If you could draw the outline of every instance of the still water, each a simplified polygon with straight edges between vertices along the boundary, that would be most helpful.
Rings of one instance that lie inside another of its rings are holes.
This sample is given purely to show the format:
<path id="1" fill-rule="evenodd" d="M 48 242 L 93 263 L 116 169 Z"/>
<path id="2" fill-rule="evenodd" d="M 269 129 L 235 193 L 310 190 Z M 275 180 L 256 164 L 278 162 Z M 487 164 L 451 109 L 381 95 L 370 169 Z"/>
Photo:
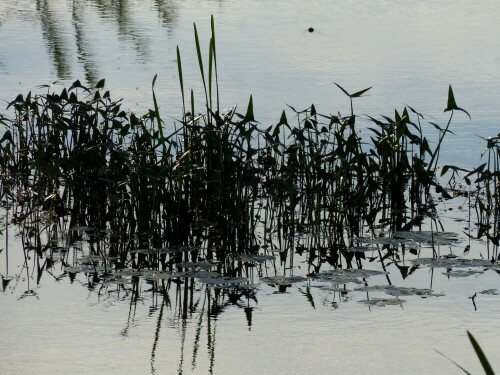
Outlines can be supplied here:
<path id="1" fill-rule="evenodd" d="M 207 66 L 210 13 L 215 16 L 218 65 L 222 101 L 225 106 L 239 105 L 243 111 L 252 93 L 257 119 L 264 125 L 277 122 L 286 104 L 302 110 L 314 102 L 320 113 L 348 113 L 349 101 L 332 82 L 337 82 L 351 92 L 373 86 L 369 96 L 355 100 L 355 112 L 375 116 L 388 115 L 409 105 L 441 122 L 445 121 L 444 113 L 448 84 L 453 86 L 458 104 L 470 112 L 473 120 L 457 115 L 453 129 L 457 135 L 446 143 L 442 161 L 477 165 L 478 154 L 483 147 L 478 136 L 487 137 L 498 134 L 500 109 L 500 49 L 498 45 L 500 4 L 493 0 L 477 2 L 465 1 L 348 1 L 270 1 L 241 0 L 225 1 L 123 0 L 119 1 L 5 0 L 0 3 L 0 74 L 1 100 L 7 102 L 20 93 L 36 90 L 36 86 L 58 81 L 67 86 L 76 79 L 91 85 L 104 77 L 114 99 L 125 98 L 124 107 L 141 113 L 152 106 L 151 83 L 154 75 L 159 74 L 156 86 L 163 115 L 178 116 L 181 106 L 175 49 L 180 47 L 184 71 L 185 89 L 195 89 L 197 104 L 202 105 L 203 97 L 193 35 L 193 22 L 197 24 Z"/>
<path id="2" fill-rule="evenodd" d="M 178 116 L 181 105 L 175 48 L 180 47 L 186 88 L 194 88 L 199 106 L 203 99 L 193 36 L 193 21 L 197 24 L 202 44 L 207 52 L 211 13 L 215 16 L 219 76 L 223 105 L 238 105 L 244 113 L 250 93 L 253 97 L 256 117 L 264 125 L 277 122 L 287 103 L 300 110 L 314 102 L 320 113 L 349 112 L 349 101 L 332 83 L 337 82 L 351 92 L 373 86 L 369 96 L 355 100 L 355 111 L 360 114 L 387 115 L 407 104 L 443 123 L 448 85 L 453 85 L 458 105 L 468 110 L 473 121 L 457 113 L 453 129 L 456 135 L 445 141 L 441 160 L 466 166 L 477 165 L 482 147 L 479 136 L 495 136 L 500 130 L 500 49 L 498 45 L 500 5 L 497 1 L 355 1 L 193 1 L 157 0 L 135 1 L 3 0 L 0 4 L 0 99 L 6 104 L 18 94 L 41 89 L 36 86 L 57 81 L 59 89 L 78 79 L 90 86 L 103 77 L 114 98 L 124 98 L 124 109 L 143 112 L 152 105 L 151 80 L 158 73 L 156 88 L 163 117 Z M 271 276 L 280 265 L 259 265 L 252 281 L 260 285 L 255 295 L 218 301 L 220 312 L 206 312 L 213 307 L 214 290 L 197 282 L 188 300 L 189 314 L 184 313 L 184 285 L 172 289 L 168 298 L 151 292 L 151 285 L 142 279 L 133 289 L 110 287 L 95 291 L 82 273 L 72 280 L 60 265 L 46 272 L 35 257 L 26 260 L 14 227 L 1 235 L 0 271 L 14 278 L 0 295 L 0 372 L 5 374 L 94 373 L 112 374 L 231 373 L 303 374 L 309 372 L 355 374 L 453 374 L 461 371 L 434 350 L 439 350 L 473 373 L 482 372 L 466 336 L 466 329 L 475 334 L 496 369 L 500 369 L 498 331 L 499 295 L 479 292 L 498 288 L 498 274 L 494 269 L 460 278 L 442 274 L 445 269 L 421 267 L 406 278 L 395 263 L 387 267 L 392 285 L 430 289 L 444 296 L 401 296 L 407 302 L 386 306 L 371 306 L 360 302 L 368 297 L 349 283 L 345 294 L 333 286 L 308 280 L 295 283 L 283 292 L 259 280 L 259 276 Z M 443 208 L 447 230 L 462 232 L 465 214 L 457 205 Z M 470 258 L 488 258 L 486 244 L 472 241 Z M 463 254 L 467 239 L 458 244 L 440 248 L 441 254 Z M 308 273 L 307 264 L 299 255 L 291 266 L 299 276 Z M 388 284 L 386 275 L 371 276 L 370 285 Z M 477 312 L 468 298 L 477 292 Z M 0 223 L 4 229 L 7 218 L 4 210 Z M 384 293 L 375 291 L 370 297 L 387 297 Z M 430 249 L 423 247 L 423 256 L 429 256 Z M 367 262 L 365 268 L 380 267 Z"/>

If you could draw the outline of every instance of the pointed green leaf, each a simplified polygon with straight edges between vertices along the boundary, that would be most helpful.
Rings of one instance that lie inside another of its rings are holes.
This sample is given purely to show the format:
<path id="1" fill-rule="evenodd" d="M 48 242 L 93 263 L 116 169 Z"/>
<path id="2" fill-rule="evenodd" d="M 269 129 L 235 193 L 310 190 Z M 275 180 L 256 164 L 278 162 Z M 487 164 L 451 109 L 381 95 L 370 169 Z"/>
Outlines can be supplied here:
<path id="1" fill-rule="evenodd" d="M 213 61 L 214 55 L 213 57 L 214 46 L 215 42 L 213 36 L 210 40 L 209 47 L 209 57 L 208 78 L 209 99 L 210 108 L 212 108 L 212 73 Z"/>
<path id="2" fill-rule="evenodd" d="M 494 375 L 495 373 L 492 368 L 488 360 L 485 355 L 480 346 L 473 336 L 468 330 L 467 332 L 468 336 L 477 355 L 482 365 L 484 370 L 487 375 Z"/>
<path id="3" fill-rule="evenodd" d="M 448 98 L 446 111 L 452 110 L 457 108 L 457 105 L 454 96 L 454 95 L 451 84 L 450 86 L 449 84 Z"/>
<path id="4" fill-rule="evenodd" d="M 179 79 L 181 90 L 182 99 L 183 105 L 183 109 L 185 113 L 185 104 L 184 87 L 183 80 L 182 65 L 179 47 L 177 46 L 176 50 L 177 54 L 177 65 L 178 69 Z"/>
<path id="5" fill-rule="evenodd" d="M 206 84 L 205 80 L 203 64 L 199 39 L 197 30 L 196 23 L 193 23 L 194 27 L 195 41 L 199 66 L 202 78 L 203 86 L 204 86 L 205 94 L 208 100 Z"/>
<path id="6" fill-rule="evenodd" d="M 278 125 L 282 125 L 284 124 L 288 125 L 286 114 L 284 110 L 283 109 Z"/>
<path id="7" fill-rule="evenodd" d="M 245 116 L 245 120 L 248 121 L 255 121 L 253 109 L 253 101 L 252 94 L 250 97 L 248 106 L 246 115 Z"/>
<path id="8" fill-rule="evenodd" d="M 369 87 L 369 88 L 364 89 L 355 93 L 349 96 L 353 98 L 355 97 L 359 97 L 361 96 L 366 92 L 372 88 L 373 87 Z"/>
<path id="9" fill-rule="evenodd" d="M 105 79 L 102 79 L 97 83 L 95 88 L 98 89 L 103 88 L 105 85 Z"/>
<path id="10" fill-rule="evenodd" d="M 315 108 L 314 104 L 311 105 L 310 114 L 312 116 L 316 116 L 317 113 Z"/>
<path id="11" fill-rule="evenodd" d="M 458 110 L 463 112 L 466 113 L 470 120 L 471 118 L 470 114 L 464 109 L 459 107 L 458 107 L 454 97 L 454 95 L 451 84 L 450 86 L 449 84 L 448 98 L 447 103 L 447 108 L 443 111 L 445 112 L 449 111 Z"/>
<path id="12" fill-rule="evenodd" d="M 351 97 L 351 96 L 345 89 L 335 82 L 333 82 L 336 86 L 344 92 L 347 96 Z"/>

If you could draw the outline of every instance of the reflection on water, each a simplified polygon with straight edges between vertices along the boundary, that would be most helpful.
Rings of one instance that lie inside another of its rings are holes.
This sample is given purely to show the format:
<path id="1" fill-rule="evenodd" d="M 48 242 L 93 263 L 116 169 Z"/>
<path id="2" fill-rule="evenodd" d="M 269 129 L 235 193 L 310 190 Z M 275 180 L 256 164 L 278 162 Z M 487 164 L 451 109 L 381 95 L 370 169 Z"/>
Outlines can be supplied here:
<path id="1" fill-rule="evenodd" d="M 336 259 L 326 254 L 329 242 L 317 232 L 302 232 L 295 237 L 279 234 L 275 243 L 257 249 L 265 258 L 211 258 L 209 248 L 196 249 L 188 254 L 159 253 L 141 247 L 133 235 L 117 244 L 111 233 L 73 227 L 67 221 L 46 227 L 49 218 L 42 213 L 22 228 L 9 226 L 14 212 L 4 200 L 0 223 L 0 272 L 2 277 L 1 314 L 4 325 L 0 351 L 17 363 L 1 362 L 0 367 L 6 373 L 74 373 L 78 365 L 93 373 L 123 373 L 123 368 L 135 369 L 129 373 L 307 373 L 312 367 L 322 374 L 336 368 L 345 373 L 399 373 L 403 367 L 415 369 L 415 373 L 454 373 L 455 368 L 433 354 L 434 347 L 456 358 L 476 360 L 467 343 L 459 338 L 470 327 L 491 337 L 485 341 L 494 346 L 498 299 L 498 268 L 488 261 L 498 254 L 498 247 L 463 237 L 462 242 L 430 247 L 423 237 L 409 239 L 403 246 L 384 237 L 339 251 Z M 141 67 L 168 54 L 156 54 L 156 23 L 172 38 L 177 30 L 180 3 L 166 0 L 136 1 L 117 0 L 82 1 L 38 0 L 34 2 L 12 1 L 0 3 L 0 33 L 6 26 L 5 18 L 35 20 L 57 78 L 68 79 L 83 73 L 89 86 L 110 73 L 101 56 L 123 57 L 122 65 L 136 59 Z M 344 17 L 338 12 L 335 36 L 328 35 L 327 22 L 315 16 L 307 19 L 318 31 L 309 36 L 287 2 L 275 3 L 294 22 L 271 22 L 282 26 L 305 53 L 300 58 L 310 57 L 326 83 L 345 66 L 340 66 L 338 56 L 350 56 L 343 18 L 354 24 L 355 17 Z M 263 52 L 256 57 L 266 64 L 257 66 L 245 51 L 232 48 L 233 34 L 219 32 L 225 54 L 231 57 L 223 72 L 234 75 L 230 85 L 244 86 L 244 97 L 256 88 L 245 83 L 242 71 L 252 77 L 252 69 L 266 72 L 271 79 L 285 73 L 289 61 L 293 74 L 285 77 L 285 82 L 299 82 L 301 91 L 313 86 L 319 78 L 301 70 L 291 55 Z M 445 201 L 445 229 L 469 233 L 474 223 L 466 223 L 468 202 L 465 198 L 458 208 Z M 236 1 L 234 15 L 249 14 L 250 20 L 268 19 L 256 11 L 263 3 L 253 2 L 252 7 L 238 12 Z M 248 41 L 259 45 L 273 33 L 263 26 Z M 27 346 L 38 349 L 30 353 L 32 362 L 49 366 L 26 369 L 25 352 Z M 46 84 L 48 74 L 41 69 L 32 81 Z M 412 54 L 409 73 L 421 79 L 410 67 L 422 60 Z M 404 81 L 395 69 L 390 69 L 391 81 Z M 57 371 L 63 363 L 74 362 L 76 367 Z M 282 36 L 280 49 L 293 50 Z M 373 84 L 363 75 L 359 88 Z M 140 68 L 124 70 L 125 75 L 139 74 Z M 0 50 L 0 69 L 8 70 L 2 63 L 6 56 Z M 109 362 L 119 363 L 119 368 L 104 369 Z M 314 53 L 334 49 L 335 56 Z M 362 47 L 355 47 L 355 56 L 362 55 Z M 343 272 L 349 266 L 363 271 Z M 439 74 L 438 64 L 427 67 Z M 467 264 L 461 257 L 477 258 Z M 153 73 L 148 71 L 145 75 L 148 84 Z M 192 46 L 190 41 L 182 46 L 183 51 Z M 27 79 L 15 70 L 16 79 Z M 127 220 L 120 227 L 127 234 Z M 334 60 L 333 69 L 323 64 Z M 385 66 L 379 60 L 370 66 Z M 36 227 L 45 229 L 40 233 L 31 230 Z M 459 360 L 468 370 L 474 367 Z M 287 95 L 296 91 L 286 86 Z M 112 42 L 102 44 L 105 35 Z M 257 80 L 270 92 L 264 80 Z M 277 109 L 288 97 L 281 97 Z M 486 63 L 485 77 L 491 74 Z M 447 88 L 447 80 L 437 85 Z M 192 26 L 191 12 L 186 21 Z M 53 306 L 41 308 L 50 300 Z M 280 87 L 278 79 L 270 85 Z M 371 275 L 366 269 L 381 272 Z M 321 44 L 326 38 L 332 45 Z"/>
<path id="2" fill-rule="evenodd" d="M 317 156 L 315 160 L 356 160 L 357 181 L 338 166 L 320 167 L 313 173 L 303 171 L 295 157 L 279 163 L 288 174 L 269 175 L 278 156 L 319 149 L 311 144 L 328 144 L 317 138 L 331 132 L 297 133 L 298 141 L 280 145 L 271 128 L 263 134 L 274 147 L 266 147 L 262 137 L 259 150 L 245 152 L 244 177 L 234 194 L 228 184 L 213 178 L 221 172 L 239 171 L 234 160 L 228 157 L 229 165 L 213 166 L 220 158 L 215 152 L 223 148 L 221 155 L 237 155 L 225 148 L 226 144 L 241 150 L 236 137 L 226 143 L 224 135 L 217 139 L 217 147 L 208 147 L 211 164 L 200 160 L 181 164 L 190 155 L 200 154 L 201 145 L 194 139 L 173 138 L 159 168 L 153 151 L 157 138 L 151 114 L 144 117 L 120 112 L 119 105 L 97 89 L 93 94 L 95 109 L 87 102 L 79 102 L 74 92 L 80 84 L 76 81 L 69 90 L 32 99 L 19 97 L 12 104 L 19 113 L 0 142 L 0 194 L 2 201 L 0 228 L 4 255 L 0 260 L 3 297 L 15 297 L 0 308 L 14 310 L 43 301 L 49 280 L 56 295 L 53 308 L 65 303 L 83 304 L 72 296 L 84 288 L 88 293 L 87 299 L 97 302 L 87 310 L 92 319 L 102 306 L 117 306 L 123 320 L 114 323 L 113 312 L 87 323 L 92 328 L 98 323 L 112 326 L 112 347 L 119 340 L 137 343 L 137 334 L 146 353 L 138 356 L 136 347 L 126 355 L 149 360 L 137 373 L 163 373 L 174 361 L 177 372 L 209 373 L 231 361 L 231 355 L 243 361 L 253 357 L 247 354 L 245 342 L 257 336 L 265 342 L 267 361 L 281 372 L 273 357 L 295 345 L 302 347 L 301 339 L 318 336 L 309 332 L 320 329 L 320 337 L 332 340 L 332 328 L 314 313 L 319 310 L 328 318 L 349 320 L 353 311 L 363 314 L 352 320 L 360 326 L 373 312 L 376 325 L 398 325 L 405 313 L 419 309 L 434 320 L 443 317 L 457 323 L 454 312 L 482 311 L 481 322 L 490 324 L 492 310 L 483 301 L 489 297 L 494 302 L 499 269 L 497 236 L 499 227 L 489 227 L 490 211 L 482 211 L 484 232 L 492 242 L 487 244 L 456 234 L 470 228 L 472 202 L 475 198 L 491 207 L 499 205 L 456 184 L 450 191 L 456 199 L 439 204 L 429 190 L 421 197 L 415 184 L 399 183 L 367 200 L 379 208 L 369 213 L 357 209 L 360 197 L 350 191 L 365 191 L 362 182 L 377 175 L 374 160 L 369 171 L 364 173 L 358 158 Z M 284 339 L 269 334 L 302 305 L 308 306 Z M 346 331 L 351 339 L 344 355 L 353 358 L 351 349 L 365 339 L 366 331 L 355 326 Z M 313 193 L 327 182 L 307 184 L 316 176 L 348 183 L 348 191 L 340 184 L 322 191 L 316 198 Z M 213 136 L 234 133 L 206 129 L 213 124 L 200 124 L 191 119 L 180 134 L 201 129 Z M 70 317 L 72 330 L 86 329 L 80 312 Z M 398 208 L 397 203 L 406 196 L 409 203 L 426 202 L 416 210 Z M 235 213 L 244 213 L 253 231 L 246 230 Z M 7 319 L 29 324 L 32 318 L 16 319 L 16 314 L 1 314 Z M 462 278 L 474 283 L 475 294 L 459 283 Z M 182 143 L 195 145 L 188 152 L 177 148 Z M 444 328 L 424 321 L 427 331 Z M 314 130 L 316 111 L 305 129 Z M 224 210 L 232 202 L 240 202 L 239 209 Z M 14 250 L 8 245 L 14 230 L 16 234 Z M 101 336 L 93 339 L 92 349 L 101 344 Z M 227 337 L 228 328 L 243 335 Z M 377 368 L 386 371 L 385 356 Z M 380 177 L 369 186 L 378 186 L 384 179 Z M 331 152 L 342 152 L 343 146 L 335 146 Z M 230 127 L 227 118 L 218 128 Z M 144 315 L 153 323 L 145 328 Z M 60 289 L 66 289 L 70 295 L 58 295 Z M 382 308 L 390 318 L 376 314 Z M 344 190 L 349 194 L 331 200 Z M 236 175 L 224 181 L 240 181 Z M 452 301 L 457 296 L 468 304 Z M 280 304 L 288 302 L 293 307 L 283 308 Z M 346 138 L 335 132 L 338 142 Z M 396 189 L 403 184 L 403 197 Z M 209 176 L 201 174 L 215 167 Z M 211 204 L 225 202 L 218 209 Z M 451 226 L 456 233 L 443 231 Z"/>
<path id="3" fill-rule="evenodd" d="M 99 45 L 105 35 L 117 35 L 118 41 L 131 45 L 134 52 L 139 61 L 143 63 L 152 58 L 152 54 L 150 42 L 151 34 L 150 24 L 159 21 L 166 30 L 171 31 L 177 18 L 175 1 L 171 0 L 155 0 L 146 3 L 128 0 L 98 0 L 90 2 L 84 1 L 36 0 L 36 16 L 40 23 L 43 38 L 58 79 L 69 79 L 73 78 L 72 66 L 74 64 L 73 57 L 75 50 L 78 62 L 82 66 L 87 84 L 94 85 L 101 77 L 96 50 L 108 47 Z M 151 14 L 157 19 L 147 19 L 137 17 L 138 8 L 151 7 Z M 2 27 L 0 18 L 0 28 Z"/>
<path id="4" fill-rule="evenodd" d="M 60 22 L 60 18 L 56 12 L 56 10 L 51 8 L 52 1 L 48 0 L 36 0 L 36 6 L 37 14 L 42 26 L 42 33 L 45 40 L 48 52 L 52 59 L 58 78 L 65 79 L 69 79 L 71 76 L 71 50 L 69 47 L 69 42 L 62 26 Z"/>
<path id="5" fill-rule="evenodd" d="M 85 27 L 84 16 L 82 10 L 83 6 L 78 4 L 86 4 L 86 2 L 82 3 L 82 2 L 77 1 L 73 3 L 72 18 L 72 22 L 75 32 L 75 41 L 78 59 L 82 64 L 85 75 L 86 82 L 93 84 L 97 83 L 100 76 L 98 70 L 98 64 L 93 60 L 92 45 L 92 35 L 86 35 L 92 33 L 86 33 Z"/>
<path id="6" fill-rule="evenodd" d="M 17 255 L 23 264 L 22 268 L 15 267 L 8 278 L 3 276 L 3 294 L 20 296 L 18 301 L 44 299 L 38 295 L 52 279 L 56 288 L 68 289 L 70 295 L 58 298 L 61 303 L 78 289 L 88 289 L 88 300 L 97 301 L 89 310 L 91 314 L 102 306 L 122 306 L 120 322 L 111 324 L 118 330 L 113 333 L 128 341 L 136 342 L 139 332 L 142 338 L 139 345 L 147 347 L 150 374 L 164 373 L 166 368 L 175 368 L 177 373 L 216 373 L 232 355 L 243 361 L 251 360 L 251 347 L 245 352 L 245 336 L 233 338 L 231 354 L 225 353 L 224 326 L 238 332 L 244 327 L 251 338 L 256 310 L 258 314 L 258 335 L 265 335 L 261 311 L 268 311 L 267 324 L 271 330 L 291 313 L 287 308 L 278 308 L 284 297 L 298 309 L 303 300 L 310 312 L 324 309 L 331 319 L 339 319 L 353 311 L 353 305 L 358 305 L 366 314 L 353 318 L 361 327 L 369 311 L 376 314 L 376 309 L 392 309 L 386 312 L 391 319 L 375 314 L 377 325 L 398 324 L 400 316 L 408 315 L 420 306 L 423 312 L 436 309 L 436 305 L 449 306 L 454 297 L 452 284 L 460 284 L 462 279 L 469 278 L 469 284 L 480 274 L 496 272 L 488 268 L 488 260 L 471 260 L 464 265 L 454 254 L 460 255 L 463 244 L 456 241 L 454 235 L 448 233 L 435 241 L 442 243 L 434 249 L 441 255 L 438 260 L 424 257 L 432 252 L 428 245 L 413 243 L 406 248 L 418 248 L 422 258 L 414 258 L 399 245 L 384 246 L 365 253 L 366 259 L 358 257 L 357 262 L 361 268 L 353 270 L 333 270 L 324 264 L 320 273 L 319 267 L 308 267 L 309 260 L 303 249 L 312 250 L 315 235 L 303 235 L 282 244 L 287 250 L 276 253 L 276 259 L 258 263 L 242 262 L 239 267 L 226 269 L 234 260 L 220 258 L 216 261 L 183 262 L 176 253 L 169 254 L 173 271 L 154 270 L 147 265 L 158 256 L 155 251 L 139 250 L 123 263 L 122 257 L 118 256 L 110 233 L 98 234 L 88 227 L 68 229 L 64 221 L 47 228 L 41 237 L 30 229 L 35 222 L 20 230 L 24 235 L 35 234 L 35 238 L 23 239 L 23 248 Z M 487 294 L 492 302 L 497 292 L 494 278 L 478 289 L 478 310 L 487 313 L 474 319 L 486 319 L 490 310 Z M 207 284 L 206 269 L 213 269 L 223 274 L 234 273 L 247 280 L 244 284 Z M 271 335 L 264 338 L 267 353 L 278 353 L 299 342 L 289 341 Z M 317 322 L 303 315 L 303 327 L 289 327 L 290 332 L 314 330 Z M 467 304 L 468 294 L 463 294 L 463 303 L 451 305 L 464 315 L 476 307 Z M 430 233 L 412 232 L 399 236 L 416 235 L 412 240 L 428 242 Z M 444 315 L 458 324 L 452 312 L 443 312 L 440 307 L 431 318 L 438 320 Z M 370 264 L 375 258 L 389 273 L 371 270 Z M 349 344 L 357 347 L 356 330 L 350 330 Z M 447 286 L 447 293 L 441 293 L 445 278 L 454 279 Z M 291 276 L 294 272 L 300 274 L 311 273 L 309 278 Z M 279 371 L 271 358 L 267 358 L 269 365 Z M 390 243 L 389 239 L 382 237 L 378 243 Z M 324 334 L 332 340 L 331 333 L 325 328 Z M 411 332 L 410 326 L 401 326 L 402 330 Z M 206 249 L 201 249 L 198 256 L 205 256 Z M 76 321 L 71 324 L 76 330 L 80 324 Z M 135 349 L 128 355 L 138 358 Z M 439 292 L 431 291 L 434 282 Z M 419 288 L 402 287 L 398 285 L 413 285 Z M 13 213 L 17 210 L 12 206 L 7 212 Z M 375 373 L 383 373 L 382 364 Z M 152 323 L 145 327 L 145 317 Z M 430 262 L 439 262 L 428 269 Z M 443 245 L 451 239 L 454 244 Z M 94 348 L 100 342 L 94 339 Z M 401 315 L 393 315 L 396 309 Z M 65 315 L 60 311 L 58 319 Z M 433 327 L 429 320 L 425 325 Z M 343 313 L 331 315 L 338 310 Z M 278 313 L 271 315 L 274 308 Z M 93 368 L 90 361 L 87 368 Z M 460 209 L 455 214 L 461 216 Z"/>

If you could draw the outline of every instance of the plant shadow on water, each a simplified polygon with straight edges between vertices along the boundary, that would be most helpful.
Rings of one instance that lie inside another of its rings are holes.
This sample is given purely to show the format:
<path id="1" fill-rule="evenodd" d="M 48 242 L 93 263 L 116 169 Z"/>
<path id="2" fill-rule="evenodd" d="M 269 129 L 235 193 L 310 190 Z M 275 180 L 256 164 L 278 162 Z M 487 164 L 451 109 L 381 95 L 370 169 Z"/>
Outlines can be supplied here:
<path id="1" fill-rule="evenodd" d="M 447 164 L 437 176 L 440 147 L 456 111 L 468 113 L 457 105 L 450 85 L 448 95 L 449 122 L 443 127 L 430 122 L 439 132 L 436 144 L 423 136 L 424 115 L 409 107 L 379 119 L 367 116 L 373 125 L 362 133 L 357 129 L 353 101 L 370 89 L 352 93 L 337 85 L 350 98 L 350 116 L 320 114 L 313 105 L 301 112 L 291 107 L 297 124 L 290 123 L 284 110 L 277 124 L 264 128 L 256 120 L 251 96 L 245 115 L 237 112 L 237 107 L 220 111 L 214 22 L 212 18 L 207 72 L 204 67 L 196 26 L 194 30 L 205 100 L 199 113 L 191 90 L 186 100 L 179 47 L 177 57 L 183 108 L 182 118 L 175 121 L 175 131 L 166 135 L 154 90 L 156 76 L 152 83 L 153 108 L 141 116 L 122 110 L 120 101 L 113 101 L 103 79 L 89 89 L 77 81 L 57 94 L 48 85 L 46 94 L 19 96 L 7 106 L 14 111 L 13 119 L 2 118 L 6 130 L 0 140 L 0 192 L 5 218 L 1 229 L 5 240 L 6 273 L 2 275 L 3 291 L 10 287 L 8 236 L 10 226 L 18 228 L 24 251 L 24 267 L 29 285 L 23 296 L 36 295 L 29 282 L 38 284 L 44 271 L 57 279 L 79 280 L 99 296 L 124 296 L 130 299 L 130 320 L 144 293 L 150 294 L 158 321 L 151 353 L 152 373 L 165 309 L 173 312 L 184 343 L 187 325 L 197 316 L 191 365 L 195 368 L 202 328 L 206 326 L 211 372 L 215 361 L 216 320 L 230 305 L 243 309 L 250 330 L 259 289 L 268 284 L 281 294 L 295 284 L 314 309 L 313 288 L 333 293 L 339 298 L 331 304 L 336 306 L 355 290 L 365 293 L 367 308 L 404 304 L 403 296 L 437 297 L 443 295 L 430 289 L 394 286 L 385 267 L 395 264 L 404 280 L 420 267 L 445 268 L 447 277 L 464 277 L 490 268 L 498 272 L 499 215 L 500 135 L 487 140 L 487 162 L 471 171 Z M 479 259 L 440 255 L 440 247 L 458 244 L 459 236 L 445 231 L 437 211 L 440 200 L 466 199 L 470 216 L 477 215 L 477 234 L 469 233 L 469 239 L 487 239 L 487 256 Z M 369 282 L 371 276 L 385 278 L 384 286 Z M 370 293 L 386 293 L 384 298 L 372 297 Z M 379 262 L 378 270 L 369 268 L 371 262 Z M 185 355 L 181 348 L 180 373 Z M 121 333 L 127 336 L 128 324 Z M 451 173 L 447 182 L 442 176 Z M 306 270 L 297 266 L 305 262 Z"/>

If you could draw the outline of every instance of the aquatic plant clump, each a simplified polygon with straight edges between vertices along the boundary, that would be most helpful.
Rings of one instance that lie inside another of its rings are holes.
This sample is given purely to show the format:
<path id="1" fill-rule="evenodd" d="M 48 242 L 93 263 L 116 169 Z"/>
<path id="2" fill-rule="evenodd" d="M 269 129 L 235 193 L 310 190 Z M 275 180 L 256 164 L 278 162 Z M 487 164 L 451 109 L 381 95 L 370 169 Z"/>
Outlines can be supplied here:
<path id="1" fill-rule="evenodd" d="M 368 116 L 372 126 L 360 132 L 352 100 L 362 97 L 370 88 L 351 93 L 334 83 L 350 99 L 351 113 L 346 116 L 319 113 L 314 105 L 300 111 L 291 107 L 296 123 L 290 123 L 285 110 L 277 123 L 266 127 L 257 122 L 251 96 L 245 113 L 238 113 L 236 107 L 220 111 L 214 22 L 212 18 L 207 72 L 203 62 L 196 24 L 193 29 L 205 100 L 202 111 L 196 109 L 193 90 L 187 100 L 184 88 L 181 54 L 177 47 L 177 59 L 182 102 L 182 117 L 169 123 L 161 116 L 154 88 L 157 76 L 152 81 L 153 108 L 142 116 L 123 110 L 120 101 L 113 101 L 103 79 L 94 87 L 86 87 L 79 81 L 57 93 L 18 95 L 7 107 L 14 115 L 1 121 L 5 131 L 0 139 L 0 196 L 10 215 L 11 222 L 19 226 L 26 250 L 41 253 L 59 248 L 58 238 L 65 235 L 65 249 L 83 239 L 91 245 L 89 257 L 65 266 L 66 272 L 73 275 L 80 272 L 103 276 L 114 275 L 121 281 L 120 269 L 130 269 L 151 281 L 196 279 L 217 287 L 239 284 L 250 273 L 278 262 L 293 270 L 293 254 L 305 255 L 310 279 L 355 283 L 358 275 L 346 270 L 363 268 L 361 261 L 368 257 L 381 261 L 398 257 L 399 249 L 415 254 L 422 244 L 433 249 L 433 260 L 417 259 L 415 266 L 439 267 L 452 261 L 438 258 L 435 247 L 458 243 L 457 235 L 444 231 L 436 214 L 436 199 L 452 199 L 457 191 L 451 180 L 446 188 L 437 174 L 440 148 L 456 111 L 468 113 L 457 105 L 450 85 L 446 110 L 451 114 L 445 126 L 429 123 L 440 132 L 435 143 L 424 136 L 425 117 L 410 106 L 380 119 Z M 476 176 L 475 208 L 478 214 L 478 237 L 486 236 L 496 247 L 491 254 L 494 263 L 498 256 L 499 223 L 498 186 L 500 150 L 497 138 L 488 139 L 488 162 L 470 172 L 453 166 L 444 166 L 440 175 L 466 173 L 465 179 Z M 295 275 L 276 274 L 263 280 L 279 287 L 296 283 Z M 323 265 L 330 265 L 334 271 L 321 272 Z M 424 221 L 430 222 L 431 230 L 424 230 Z M 369 277 L 371 271 L 361 270 L 363 277 Z"/>

